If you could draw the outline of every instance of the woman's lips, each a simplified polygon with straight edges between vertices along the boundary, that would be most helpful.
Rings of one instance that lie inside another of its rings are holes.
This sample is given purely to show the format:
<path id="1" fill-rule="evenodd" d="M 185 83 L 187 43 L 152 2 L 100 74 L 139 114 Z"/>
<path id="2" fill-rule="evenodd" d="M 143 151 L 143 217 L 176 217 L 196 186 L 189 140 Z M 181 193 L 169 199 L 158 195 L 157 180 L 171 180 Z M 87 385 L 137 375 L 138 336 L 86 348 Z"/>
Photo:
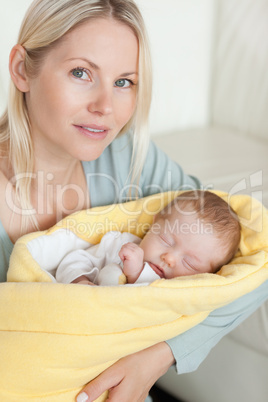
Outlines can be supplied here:
<path id="1" fill-rule="evenodd" d="M 148 263 L 150 266 L 159 277 L 160 275 L 160 278 L 165 278 L 164 272 L 156 265 L 150 262 Z"/>
<path id="2" fill-rule="evenodd" d="M 109 129 L 108 127 L 104 126 L 90 125 L 92 126 L 80 125 L 74 125 L 79 131 L 82 134 L 92 139 L 98 140 L 102 140 L 103 139 L 107 136 Z"/>

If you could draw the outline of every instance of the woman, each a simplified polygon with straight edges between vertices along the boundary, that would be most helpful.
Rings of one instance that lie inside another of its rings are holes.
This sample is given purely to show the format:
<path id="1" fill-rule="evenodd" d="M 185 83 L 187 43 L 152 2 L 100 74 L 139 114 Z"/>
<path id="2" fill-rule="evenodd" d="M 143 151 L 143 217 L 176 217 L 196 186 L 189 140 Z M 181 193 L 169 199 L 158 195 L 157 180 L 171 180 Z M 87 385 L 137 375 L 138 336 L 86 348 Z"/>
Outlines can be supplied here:
<path id="1" fill-rule="evenodd" d="M 81 209 L 127 200 L 131 196 L 145 196 L 157 192 L 181 188 L 197 188 L 200 184 L 197 179 L 185 175 L 180 167 L 171 161 L 152 144 L 148 147 L 147 123 L 151 97 L 151 78 L 150 57 L 143 20 L 133 0 L 35 0 L 28 11 L 21 28 L 18 43 L 10 53 L 10 71 L 12 82 L 7 110 L 0 122 L 1 159 L 0 166 L 1 207 L 0 211 L 1 265 L 1 278 L 4 282 L 10 253 L 17 238 L 28 232 L 47 229 L 66 215 Z M 185 372 L 195 368 L 219 339 L 258 306 L 263 299 L 263 293 L 254 291 L 251 296 L 243 298 L 208 318 L 203 324 L 168 342 L 159 344 L 120 360 L 88 385 L 78 397 L 78 401 L 93 401 L 105 390 L 110 389 L 109 401 L 143 401 L 152 385 L 176 360 L 179 372 Z"/>

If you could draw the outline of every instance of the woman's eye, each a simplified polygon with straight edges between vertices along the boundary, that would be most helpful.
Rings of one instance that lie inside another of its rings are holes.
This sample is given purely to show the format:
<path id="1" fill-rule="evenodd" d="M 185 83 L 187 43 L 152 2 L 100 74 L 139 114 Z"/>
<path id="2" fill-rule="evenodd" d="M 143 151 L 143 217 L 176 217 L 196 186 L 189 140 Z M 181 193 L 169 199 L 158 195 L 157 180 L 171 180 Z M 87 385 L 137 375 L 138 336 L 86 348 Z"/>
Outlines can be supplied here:
<path id="1" fill-rule="evenodd" d="M 81 68 L 76 68 L 72 70 L 71 73 L 75 78 L 79 78 L 80 79 L 85 80 L 89 78 L 88 72 L 85 69 Z"/>
<path id="2" fill-rule="evenodd" d="M 122 88 L 126 88 L 131 86 L 133 84 L 130 80 L 124 79 L 120 79 L 115 82 L 115 86 Z"/>

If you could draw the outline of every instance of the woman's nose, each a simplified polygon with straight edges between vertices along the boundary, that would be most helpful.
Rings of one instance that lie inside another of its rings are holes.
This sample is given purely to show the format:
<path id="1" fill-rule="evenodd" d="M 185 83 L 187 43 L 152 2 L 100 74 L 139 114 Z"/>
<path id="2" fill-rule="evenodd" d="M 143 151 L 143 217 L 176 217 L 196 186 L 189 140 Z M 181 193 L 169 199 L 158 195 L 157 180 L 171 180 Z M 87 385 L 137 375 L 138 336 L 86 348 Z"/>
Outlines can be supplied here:
<path id="1" fill-rule="evenodd" d="M 161 255 L 162 262 L 163 260 L 169 267 L 173 268 L 175 265 L 176 259 L 175 261 L 175 256 L 171 253 L 165 253 Z"/>
<path id="2" fill-rule="evenodd" d="M 111 114 L 113 109 L 112 103 L 112 89 L 108 88 L 104 87 L 106 86 L 100 84 L 91 92 L 90 99 L 88 106 L 88 110 L 92 113 L 96 113 L 102 115 L 106 115 Z"/>

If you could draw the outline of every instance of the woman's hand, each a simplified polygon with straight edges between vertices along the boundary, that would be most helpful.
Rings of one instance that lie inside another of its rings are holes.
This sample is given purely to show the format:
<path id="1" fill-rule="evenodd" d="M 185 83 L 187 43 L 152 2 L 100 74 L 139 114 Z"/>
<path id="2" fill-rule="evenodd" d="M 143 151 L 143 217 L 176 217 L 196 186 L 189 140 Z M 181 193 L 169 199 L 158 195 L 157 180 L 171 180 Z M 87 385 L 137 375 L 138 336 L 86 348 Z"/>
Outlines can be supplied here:
<path id="1" fill-rule="evenodd" d="M 170 348 L 164 341 L 153 346 L 141 351 L 125 357 L 121 359 L 114 364 L 85 386 L 82 392 L 77 399 L 78 402 L 92 402 L 108 389 L 109 391 L 109 396 L 107 400 L 110 402 L 144 402 L 148 394 L 150 389 L 159 377 L 162 376 L 175 361 Z"/>

